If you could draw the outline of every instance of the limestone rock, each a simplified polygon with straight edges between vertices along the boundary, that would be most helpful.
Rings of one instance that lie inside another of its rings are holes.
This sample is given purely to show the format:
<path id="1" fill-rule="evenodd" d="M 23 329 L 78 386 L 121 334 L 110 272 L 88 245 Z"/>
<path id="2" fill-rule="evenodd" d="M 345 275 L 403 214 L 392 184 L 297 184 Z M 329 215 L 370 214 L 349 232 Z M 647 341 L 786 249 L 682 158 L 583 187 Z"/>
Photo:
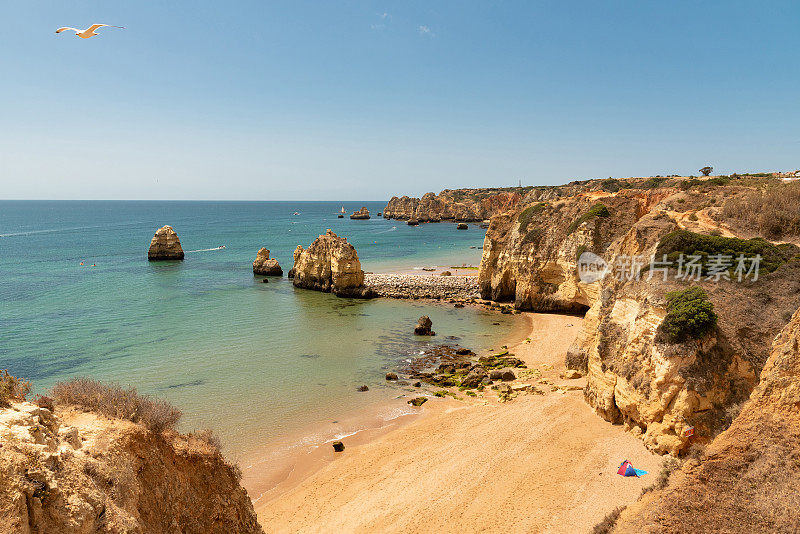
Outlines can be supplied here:
<path id="1" fill-rule="evenodd" d="M 239 482 L 236 469 L 225 461 L 217 448 L 198 438 L 174 433 L 156 433 L 127 420 L 113 419 L 59 405 L 54 412 L 27 402 L 14 402 L 0 409 L 0 533 L 52 533 L 67 534 L 139 532 L 190 532 L 262 534 L 251 500 Z"/>
<path id="2" fill-rule="evenodd" d="M 464 223 L 458 223 L 457 225 L 457 229 L 460 230 L 466 230 L 469 228 L 468 224 Z"/>
<path id="3" fill-rule="evenodd" d="M 341 297 L 370 298 L 375 296 L 374 292 L 364 285 L 364 275 L 355 248 L 344 238 L 338 236 L 328 228 L 326 233 L 320 236 L 305 250 L 299 245 L 294 253 L 294 265 L 290 274 L 293 279 L 293 284 L 297 287 L 333 293 Z"/>
<path id="4" fill-rule="evenodd" d="M 494 215 L 513 208 L 519 203 L 523 196 L 525 188 L 484 188 L 482 189 L 468 189 L 446 190 L 442 191 L 438 195 L 432 192 L 427 193 L 420 198 L 413 198 L 406 196 L 392 198 L 383 211 L 383 216 L 388 219 L 407 220 L 413 225 L 419 222 L 437 222 L 447 220 L 469 222 L 478 222 L 489 218 Z"/>
<path id="5" fill-rule="evenodd" d="M 414 334 L 417 335 L 433 336 L 436 333 L 431 330 L 432 324 L 432 320 L 427 316 L 425 315 L 420 317 L 416 326 L 414 330 Z"/>
<path id="6" fill-rule="evenodd" d="M 394 381 L 398 380 L 398 376 L 396 373 L 392 372 L 388 372 L 387 374 L 386 372 L 385 379 L 388 381 Z"/>
<path id="7" fill-rule="evenodd" d="M 166 225 L 158 229 L 155 233 L 150 245 L 148 252 L 148 260 L 152 261 L 171 260 L 184 260 L 184 252 L 181 246 L 179 238 L 171 226 Z"/>
<path id="8" fill-rule="evenodd" d="M 452 275 L 451 271 L 445 270 L 440 273 L 440 276 L 452 276 Z"/>
<path id="9" fill-rule="evenodd" d="M 257 275 L 270 276 L 282 276 L 283 272 L 277 260 L 270 258 L 270 251 L 265 248 L 261 248 L 258 252 L 256 258 L 253 263 L 253 273 Z"/>
<path id="10" fill-rule="evenodd" d="M 418 407 L 425 403 L 428 399 L 425 397 L 416 397 L 408 401 L 408 405 L 409 404 L 413 406 Z"/>
<path id="11" fill-rule="evenodd" d="M 370 219 L 370 215 L 369 211 L 366 207 L 362 207 L 362 208 L 352 213 L 350 216 L 351 219 L 360 220 L 365 220 Z"/>

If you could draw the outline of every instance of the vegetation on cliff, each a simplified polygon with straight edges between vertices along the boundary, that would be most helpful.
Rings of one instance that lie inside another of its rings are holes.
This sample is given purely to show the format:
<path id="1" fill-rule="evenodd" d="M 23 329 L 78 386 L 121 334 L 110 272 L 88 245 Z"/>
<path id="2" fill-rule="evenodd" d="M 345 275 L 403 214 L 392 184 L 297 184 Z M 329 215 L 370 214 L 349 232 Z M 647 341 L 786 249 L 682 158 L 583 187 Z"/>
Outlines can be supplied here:
<path id="1" fill-rule="evenodd" d="M 774 244 L 762 238 L 744 239 L 733 237 L 725 237 L 701 234 L 685 230 L 677 230 L 666 235 L 661 239 L 655 252 L 656 258 L 659 259 L 666 254 L 669 261 L 676 265 L 680 256 L 699 256 L 703 269 L 703 274 L 708 275 L 711 264 L 709 258 L 713 256 L 725 256 L 730 258 L 731 264 L 730 270 L 734 270 L 737 258 L 742 254 L 749 260 L 760 254 L 759 273 L 766 273 L 772 272 L 785 263 L 800 253 L 800 247 L 790 244 Z"/>
<path id="2" fill-rule="evenodd" d="M 713 303 L 709 301 L 708 296 L 701 287 L 695 286 L 687 289 L 670 292 L 666 294 L 668 312 L 660 326 L 672 342 L 676 343 L 703 337 L 714 329 L 717 323 L 717 316 L 714 311 Z"/>
<path id="3" fill-rule="evenodd" d="M 571 223 L 567 230 L 567 234 L 571 234 L 582 224 L 597 217 L 604 217 L 602 218 L 610 217 L 611 213 L 606 205 L 602 203 L 598 203 L 594 205 L 587 211 L 581 215 Z"/>

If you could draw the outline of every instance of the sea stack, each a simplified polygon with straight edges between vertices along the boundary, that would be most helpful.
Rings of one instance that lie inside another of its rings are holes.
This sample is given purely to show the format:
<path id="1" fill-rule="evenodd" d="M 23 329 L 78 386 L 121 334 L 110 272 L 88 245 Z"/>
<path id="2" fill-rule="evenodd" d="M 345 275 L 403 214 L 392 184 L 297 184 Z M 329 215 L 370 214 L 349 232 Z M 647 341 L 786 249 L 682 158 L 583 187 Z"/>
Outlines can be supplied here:
<path id="1" fill-rule="evenodd" d="M 184 253 L 177 235 L 171 226 L 165 225 L 157 230 L 152 238 L 148 253 L 148 261 L 177 260 L 184 260 Z"/>
<path id="2" fill-rule="evenodd" d="M 337 236 L 332 230 L 328 229 L 326 233 L 320 236 L 305 250 L 299 245 L 294 253 L 294 265 L 290 273 L 293 278 L 293 284 L 297 287 L 333 293 L 341 297 L 368 298 L 375 296 L 373 291 L 364 286 L 364 275 L 355 248 L 345 238 Z"/>
<path id="3" fill-rule="evenodd" d="M 351 219 L 362 220 L 370 219 L 370 215 L 369 211 L 366 207 L 362 207 L 362 208 L 352 213 L 350 216 Z"/>
<path id="4" fill-rule="evenodd" d="M 283 272 L 281 267 L 276 259 L 269 259 L 270 251 L 265 248 L 261 248 L 258 252 L 255 260 L 253 263 L 253 272 L 255 275 L 272 276 L 282 276 Z"/>

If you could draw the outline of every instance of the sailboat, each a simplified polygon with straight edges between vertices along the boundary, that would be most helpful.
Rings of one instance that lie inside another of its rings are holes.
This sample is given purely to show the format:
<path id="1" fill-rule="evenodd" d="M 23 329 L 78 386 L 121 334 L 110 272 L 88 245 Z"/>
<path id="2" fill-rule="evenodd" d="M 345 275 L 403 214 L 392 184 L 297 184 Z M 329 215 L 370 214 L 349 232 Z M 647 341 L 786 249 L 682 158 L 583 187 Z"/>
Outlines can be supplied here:
<path id="1" fill-rule="evenodd" d="M 343 207 L 345 206 L 342 206 L 340 212 L 341 214 L 345 214 L 346 212 L 345 208 Z"/>

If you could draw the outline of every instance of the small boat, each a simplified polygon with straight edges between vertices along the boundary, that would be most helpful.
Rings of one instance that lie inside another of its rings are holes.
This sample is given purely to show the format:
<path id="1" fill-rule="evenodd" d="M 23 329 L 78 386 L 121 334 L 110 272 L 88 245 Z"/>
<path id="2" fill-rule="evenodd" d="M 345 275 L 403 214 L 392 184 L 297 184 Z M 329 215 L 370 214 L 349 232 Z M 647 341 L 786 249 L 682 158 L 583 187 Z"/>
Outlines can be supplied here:
<path id="1" fill-rule="evenodd" d="M 300 213 L 296 211 L 292 214 L 296 216 L 299 215 L 300 215 Z"/>
<path id="2" fill-rule="evenodd" d="M 345 208 L 343 207 L 345 206 L 342 206 L 340 212 L 341 214 L 345 214 L 346 212 Z"/>

